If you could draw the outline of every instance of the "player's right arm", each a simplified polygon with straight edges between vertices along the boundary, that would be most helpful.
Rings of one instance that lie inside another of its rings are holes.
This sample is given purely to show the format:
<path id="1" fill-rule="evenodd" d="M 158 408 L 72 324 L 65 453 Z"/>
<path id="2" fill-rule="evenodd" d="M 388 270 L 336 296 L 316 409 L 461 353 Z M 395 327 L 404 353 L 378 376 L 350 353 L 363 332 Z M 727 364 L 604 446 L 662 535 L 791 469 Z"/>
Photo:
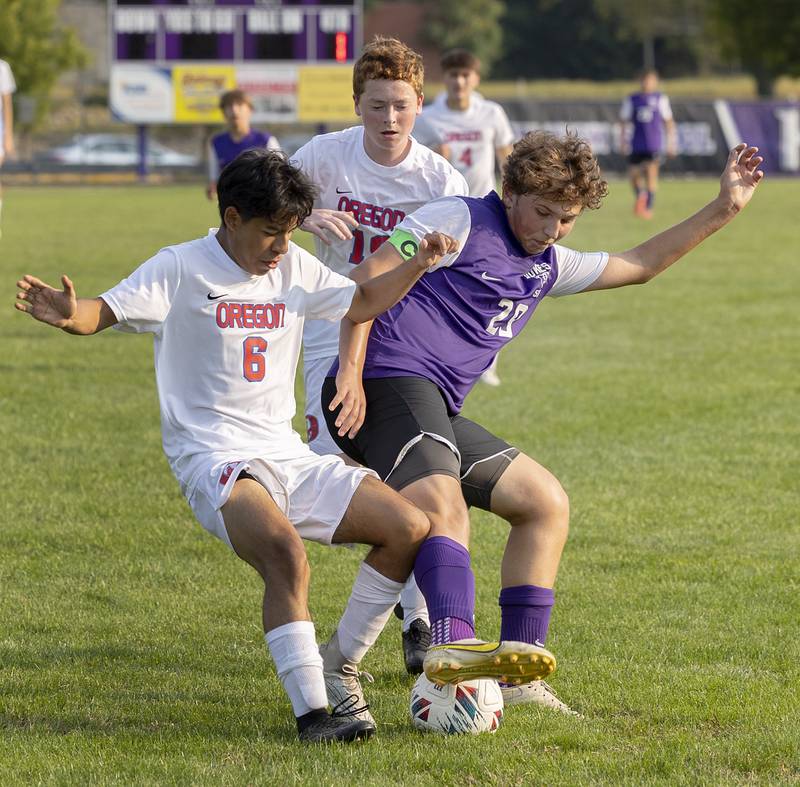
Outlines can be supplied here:
<path id="1" fill-rule="evenodd" d="M 102 298 L 78 299 L 72 281 L 65 275 L 61 278 L 63 290 L 53 288 L 34 276 L 26 275 L 16 284 L 19 289 L 15 306 L 17 310 L 27 313 L 37 320 L 72 334 L 81 335 L 88 335 L 96 333 L 114 325 L 117 321 L 115 314 Z"/>
<path id="2" fill-rule="evenodd" d="M 385 243 L 363 263 L 353 270 L 350 277 L 359 283 L 353 304 L 360 298 L 370 303 L 369 309 L 374 311 L 373 318 L 398 302 L 422 275 L 445 256 L 458 251 L 458 241 L 437 231 L 426 234 L 417 245 L 408 233 L 405 241 Z M 363 423 L 365 412 L 365 403 L 361 380 L 368 339 L 373 319 L 360 320 L 352 307 L 341 323 L 339 342 L 339 368 L 336 378 L 337 393 L 328 407 L 332 411 L 342 405 L 335 424 L 341 437 L 348 432 L 351 438 L 355 436 Z"/>

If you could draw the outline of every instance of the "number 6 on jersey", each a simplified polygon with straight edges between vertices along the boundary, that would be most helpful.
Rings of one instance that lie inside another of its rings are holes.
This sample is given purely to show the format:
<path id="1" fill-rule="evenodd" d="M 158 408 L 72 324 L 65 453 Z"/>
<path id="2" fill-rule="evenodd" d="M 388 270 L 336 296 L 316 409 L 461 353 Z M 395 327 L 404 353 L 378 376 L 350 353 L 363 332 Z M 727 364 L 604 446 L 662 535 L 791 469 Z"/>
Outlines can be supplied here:
<path id="1" fill-rule="evenodd" d="M 243 342 L 243 375 L 246 380 L 250 382 L 259 382 L 264 379 L 266 371 L 266 359 L 265 354 L 269 343 L 263 338 L 259 336 L 249 336 Z"/>

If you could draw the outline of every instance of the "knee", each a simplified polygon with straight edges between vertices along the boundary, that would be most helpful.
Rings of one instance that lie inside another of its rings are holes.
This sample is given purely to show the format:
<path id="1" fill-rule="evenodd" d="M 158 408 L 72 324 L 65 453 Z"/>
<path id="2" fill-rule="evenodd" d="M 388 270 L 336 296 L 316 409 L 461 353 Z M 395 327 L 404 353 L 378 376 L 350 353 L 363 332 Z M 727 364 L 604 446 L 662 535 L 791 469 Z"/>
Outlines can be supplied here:
<path id="1" fill-rule="evenodd" d="M 552 531 L 552 535 L 560 532 L 565 540 L 568 532 L 570 508 L 568 495 L 558 480 L 549 474 L 546 478 L 532 478 L 519 488 L 514 513 L 509 519 L 512 525 L 526 523 Z"/>
<path id="2" fill-rule="evenodd" d="M 403 506 L 397 526 L 393 531 L 393 541 L 399 546 L 406 548 L 416 548 L 428 537 L 431 527 L 431 523 L 426 513 L 413 505 L 409 504 Z"/>
<path id="3" fill-rule="evenodd" d="M 256 568 L 266 583 L 270 584 L 275 582 L 294 587 L 307 587 L 310 577 L 310 568 L 304 546 L 299 539 L 284 540 L 276 539 L 265 544 L 257 558 Z"/>

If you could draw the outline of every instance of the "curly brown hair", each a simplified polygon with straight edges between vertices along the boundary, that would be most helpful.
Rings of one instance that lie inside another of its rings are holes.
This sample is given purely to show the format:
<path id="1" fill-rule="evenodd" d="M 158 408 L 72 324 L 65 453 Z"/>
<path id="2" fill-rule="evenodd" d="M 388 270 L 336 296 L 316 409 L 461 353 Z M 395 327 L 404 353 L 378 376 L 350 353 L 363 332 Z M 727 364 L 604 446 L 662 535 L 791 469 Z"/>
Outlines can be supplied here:
<path id="1" fill-rule="evenodd" d="M 376 36 L 374 40 L 365 46 L 353 69 L 353 93 L 356 100 L 362 95 L 366 81 L 372 79 L 394 80 L 408 82 L 413 88 L 418 96 L 422 96 L 424 77 L 423 57 L 398 39 L 386 37 Z"/>
<path id="2" fill-rule="evenodd" d="M 588 142 L 569 132 L 562 138 L 550 132 L 540 130 L 528 133 L 514 145 L 503 170 L 503 189 L 518 195 L 533 193 L 547 200 L 564 204 L 576 204 L 593 209 L 599 208 L 602 200 L 608 193 L 607 183 L 601 176 L 600 168 Z"/>

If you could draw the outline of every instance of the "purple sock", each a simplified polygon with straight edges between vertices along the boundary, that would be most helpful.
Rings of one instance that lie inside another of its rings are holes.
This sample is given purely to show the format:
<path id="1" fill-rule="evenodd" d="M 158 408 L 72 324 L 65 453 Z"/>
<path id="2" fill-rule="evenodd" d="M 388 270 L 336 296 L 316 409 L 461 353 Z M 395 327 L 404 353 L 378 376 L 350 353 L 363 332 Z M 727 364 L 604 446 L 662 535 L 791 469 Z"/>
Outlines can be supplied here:
<path id="1" fill-rule="evenodd" d="M 647 191 L 647 195 L 646 204 L 647 209 L 652 209 L 654 202 L 655 192 L 651 191 Z"/>
<path id="2" fill-rule="evenodd" d="M 422 545 L 417 556 L 414 569 L 415 579 L 426 601 L 431 621 L 431 645 L 437 645 L 446 642 L 474 637 L 475 580 L 470 563 L 470 555 L 465 547 L 446 537 L 436 536 L 427 539 Z"/>
<path id="3" fill-rule="evenodd" d="M 554 589 L 530 585 L 502 588 L 499 600 L 501 611 L 501 640 L 524 642 L 543 646 L 545 642 L 551 613 L 554 602 Z"/>

